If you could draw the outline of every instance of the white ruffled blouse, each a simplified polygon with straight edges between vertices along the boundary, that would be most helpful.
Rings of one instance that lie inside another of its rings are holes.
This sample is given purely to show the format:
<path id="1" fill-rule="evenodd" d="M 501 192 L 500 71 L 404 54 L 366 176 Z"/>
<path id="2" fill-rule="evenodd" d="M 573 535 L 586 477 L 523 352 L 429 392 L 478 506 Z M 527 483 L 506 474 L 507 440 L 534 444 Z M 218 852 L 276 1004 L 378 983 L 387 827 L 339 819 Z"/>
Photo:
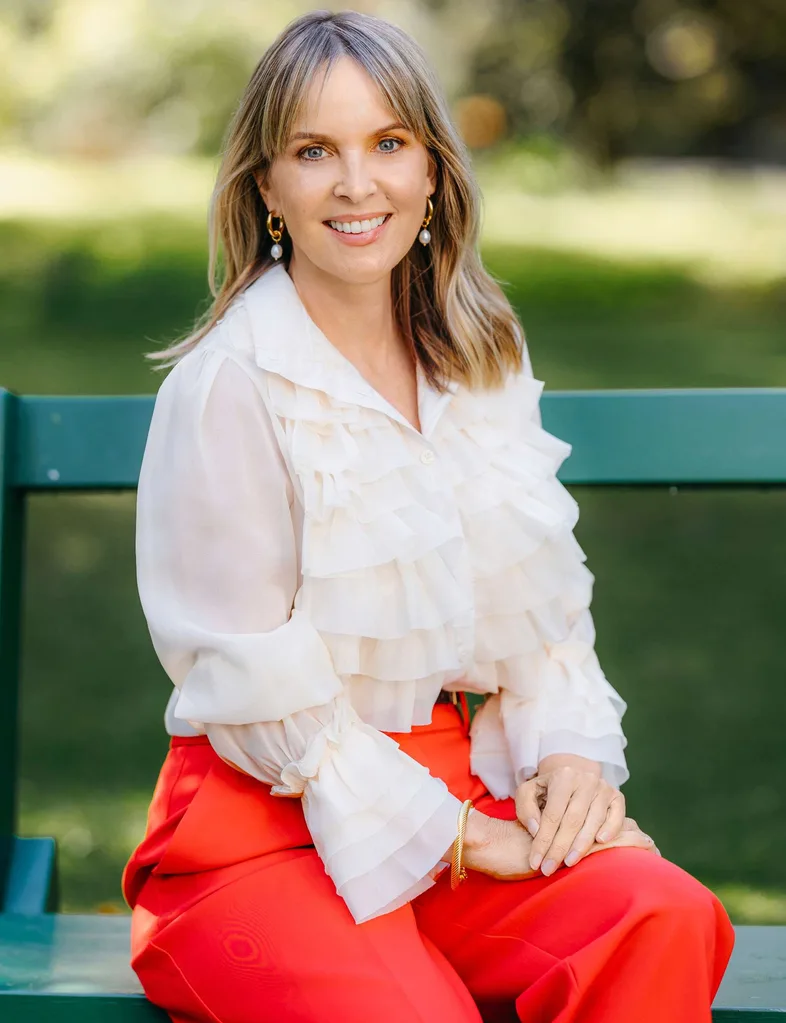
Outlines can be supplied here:
<path id="1" fill-rule="evenodd" d="M 572 447 L 542 429 L 538 407 L 543 383 L 533 377 L 530 361 L 499 390 L 474 391 L 453 382 L 441 396 L 418 369 L 419 433 L 346 359 L 311 320 L 286 269 L 279 263 L 245 290 L 199 344 L 178 362 L 159 388 L 140 474 L 137 509 L 137 574 L 140 597 L 156 653 L 175 687 L 164 717 L 169 734 L 206 734 L 217 753 L 268 785 L 276 796 L 301 798 L 306 822 L 326 870 L 357 923 L 390 912 L 433 885 L 455 834 L 460 800 L 386 734 L 429 723 L 441 688 L 491 694 L 472 720 L 470 767 L 498 800 L 512 795 L 549 753 L 574 753 L 601 762 L 604 777 L 619 788 L 628 778 L 621 721 L 627 705 L 605 678 L 594 651 L 595 632 L 589 608 L 594 580 L 572 531 L 578 518 L 577 503 L 555 476 Z"/>

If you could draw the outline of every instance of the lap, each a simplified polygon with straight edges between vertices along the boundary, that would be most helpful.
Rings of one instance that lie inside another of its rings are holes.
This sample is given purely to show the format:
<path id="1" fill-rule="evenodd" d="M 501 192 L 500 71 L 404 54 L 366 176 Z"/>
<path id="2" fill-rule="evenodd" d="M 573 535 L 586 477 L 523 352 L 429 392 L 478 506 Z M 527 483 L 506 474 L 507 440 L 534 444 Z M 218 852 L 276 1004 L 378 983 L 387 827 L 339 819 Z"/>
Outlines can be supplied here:
<path id="1" fill-rule="evenodd" d="M 506 994 L 512 997 L 551 968 L 581 954 L 602 935 L 615 931 L 620 936 L 634 929 L 643 918 L 677 917 L 719 937 L 719 942 L 730 950 L 734 931 L 722 903 L 713 892 L 680 866 L 648 850 L 633 848 L 612 848 L 590 855 L 572 867 L 561 867 L 553 875 L 509 882 L 470 872 L 469 878 L 454 892 L 441 883 L 419 896 L 413 905 L 419 930 L 434 941 L 460 975 L 476 999 Z"/>
<path id="2" fill-rule="evenodd" d="M 602 959 L 643 917 L 666 913 L 694 915 L 704 929 L 732 927 L 715 895 L 682 868 L 653 853 L 637 849 L 608 849 L 548 876 L 508 883 L 474 873 L 453 893 L 447 874 L 411 904 L 357 926 L 312 846 L 261 859 L 260 867 L 212 890 L 162 927 L 133 963 L 150 999 L 167 1010 L 175 1021 L 219 1020 L 223 1023 L 248 1023 L 260 1005 L 269 1017 L 312 1023 L 328 1021 L 399 1023 L 402 1018 L 425 1023 L 479 1023 L 483 1019 L 507 1019 L 516 999 L 541 979 L 563 970 L 568 984 L 576 965 L 585 966 L 588 947 Z M 135 912 L 145 912 L 144 894 Z M 606 945 L 600 937 L 614 935 Z M 154 882 L 165 887 L 166 877 Z"/>
<path id="3" fill-rule="evenodd" d="M 268 1018 L 317 1023 L 324 1021 L 399 1023 L 403 1018 L 421 1023 L 480 1023 L 481 1018 L 468 990 L 430 938 L 419 933 L 411 904 L 357 926 L 324 869 L 314 848 L 292 850 L 286 857 L 270 857 L 270 862 L 203 897 L 162 928 L 135 959 L 134 966 L 150 999 L 170 1012 L 174 1020 L 210 1019 L 228 1023 L 248 1023 L 261 1008 Z M 137 909 L 144 911 L 144 897 Z"/>

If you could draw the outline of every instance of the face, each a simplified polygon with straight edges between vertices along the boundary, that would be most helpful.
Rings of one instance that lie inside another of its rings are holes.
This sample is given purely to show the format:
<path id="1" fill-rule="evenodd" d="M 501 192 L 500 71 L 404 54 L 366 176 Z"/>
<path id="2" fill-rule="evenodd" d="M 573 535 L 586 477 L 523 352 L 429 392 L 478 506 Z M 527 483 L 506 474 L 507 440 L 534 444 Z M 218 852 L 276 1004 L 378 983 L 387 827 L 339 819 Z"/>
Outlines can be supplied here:
<path id="1" fill-rule="evenodd" d="M 305 264 L 351 283 L 370 283 L 388 276 L 415 242 L 427 212 L 426 198 L 434 192 L 436 184 L 433 162 L 427 150 L 390 110 L 376 84 L 358 64 L 344 56 L 333 66 L 320 93 L 321 80 L 312 84 L 285 150 L 272 163 L 266 180 L 256 179 L 267 208 L 276 215 L 281 214 L 293 245 L 292 264 Z M 360 224 L 360 234 L 338 229 L 339 224 L 347 227 Z"/>

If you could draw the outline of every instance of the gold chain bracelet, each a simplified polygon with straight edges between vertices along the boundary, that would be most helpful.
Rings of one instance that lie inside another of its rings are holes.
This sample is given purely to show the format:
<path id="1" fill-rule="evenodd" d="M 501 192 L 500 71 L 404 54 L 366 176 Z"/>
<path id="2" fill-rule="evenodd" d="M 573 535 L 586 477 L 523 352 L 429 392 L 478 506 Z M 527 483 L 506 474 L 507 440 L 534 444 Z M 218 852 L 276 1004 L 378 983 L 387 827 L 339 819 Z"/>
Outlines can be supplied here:
<path id="1" fill-rule="evenodd" d="M 472 800 L 467 799 L 462 804 L 458 817 L 458 830 L 457 837 L 454 843 L 451 865 L 451 889 L 455 890 L 462 881 L 466 880 L 468 876 L 466 868 L 461 865 L 466 826 L 468 815 L 474 804 Z"/>

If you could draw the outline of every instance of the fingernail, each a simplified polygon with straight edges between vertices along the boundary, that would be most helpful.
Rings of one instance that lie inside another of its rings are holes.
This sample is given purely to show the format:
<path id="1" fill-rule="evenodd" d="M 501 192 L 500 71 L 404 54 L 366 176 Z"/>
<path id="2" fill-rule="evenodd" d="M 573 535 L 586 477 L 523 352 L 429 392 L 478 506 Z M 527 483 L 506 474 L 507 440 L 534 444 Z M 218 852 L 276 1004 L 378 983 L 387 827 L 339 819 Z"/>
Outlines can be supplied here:
<path id="1" fill-rule="evenodd" d="M 530 863 L 531 869 L 536 870 L 540 865 L 542 861 L 542 854 L 536 853 L 530 858 Z"/>
<path id="2" fill-rule="evenodd" d="M 533 818 L 529 818 L 527 822 L 527 828 L 531 835 L 536 836 L 539 829 L 539 825 L 537 821 Z"/>
<path id="3" fill-rule="evenodd" d="M 548 859 L 543 866 L 542 871 L 543 875 L 550 875 L 556 868 L 556 862 L 552 859 Z"/>
<path id="4" fill-rule="evenodd" d="M 600 833 L 597 837 L 597 841 L 603 842 L 607 841 L 609 837 L 609 833 L 606 831 Z"/>
<path id="5" fill-rule="evenodd" d="M 567 866 L 571 866 L 575 864 L 578 860 L 580 854 L 578 850 L 574 849 L 569 852 L 564 861 Z"/>

